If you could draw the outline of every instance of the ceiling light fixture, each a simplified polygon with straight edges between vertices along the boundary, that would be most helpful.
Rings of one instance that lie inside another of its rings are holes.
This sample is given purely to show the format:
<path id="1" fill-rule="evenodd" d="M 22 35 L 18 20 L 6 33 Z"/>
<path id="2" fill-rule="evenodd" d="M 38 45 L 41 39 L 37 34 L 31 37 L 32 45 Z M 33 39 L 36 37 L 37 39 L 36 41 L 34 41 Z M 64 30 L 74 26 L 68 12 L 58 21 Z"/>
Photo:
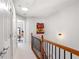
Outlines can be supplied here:
<path id="1" fill-rule="evenodd" d="M 58 33 L 57 35 L 59 39 L 64 39 L 64 33 Z"/>
<path id="2" fill-rule="evenodd" d="M 8 12 L 8 6 L 5 5 L 5 3 L 1 3 L 0 1 L 0 10 L 7 10 Z"/>
<path id="3" fill-rule="evenodd" d="M 24 11 L 28 11 L 28 8 L 22 7 L 23 12 Z"/>

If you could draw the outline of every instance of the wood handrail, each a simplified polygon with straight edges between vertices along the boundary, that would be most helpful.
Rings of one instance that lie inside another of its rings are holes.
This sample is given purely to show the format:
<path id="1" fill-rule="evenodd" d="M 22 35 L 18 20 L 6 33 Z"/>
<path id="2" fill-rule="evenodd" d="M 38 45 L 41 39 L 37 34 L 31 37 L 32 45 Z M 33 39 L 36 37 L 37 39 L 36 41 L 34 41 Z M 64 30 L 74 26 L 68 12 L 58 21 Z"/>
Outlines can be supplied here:
<path id="1" fill-rule="evenodd" d="M 65 46 L 57 43 L 55 43 L 51 41 L 45 39 L 42 41 L 47 42 L 60 48 L 65 50 L 66 51 L 67 51 L 75 55 L 79 56 L 79 51 L 75 49 L 68 47 Z"/>
<path id="2" fill-rule="evenodd" d="M 44 55 L 46 55 L 46 51 L 44 49 L 44 44 L 42 43 L 48 43 L 53 45 L 51 46 L 59 47 L 57 48 L 63 49 L 63 50 L 68 52 L 72 54 L 71 55 L 73 54 L 77 56 L 79 56 L 79 51 L 73 48 L 65 46 L 61 44 L 59 44 L 55 42 L 45 39 L 43 35 L 42 35 L 40 39 L 41 43 L 40 48 L 41 51 L 39 52 L 41 53 L 40 56 L 42 57 L 37 56 L 38 59 L 44 59 Z M 31 36 L 33 36 L 32 33 Z M 49 57 L 48 55 L 47 57 Z M 33 47 L 32 48 L 33 50 Z M 36 53 L 35 52 L 35 54 L 36 54 Z"/>

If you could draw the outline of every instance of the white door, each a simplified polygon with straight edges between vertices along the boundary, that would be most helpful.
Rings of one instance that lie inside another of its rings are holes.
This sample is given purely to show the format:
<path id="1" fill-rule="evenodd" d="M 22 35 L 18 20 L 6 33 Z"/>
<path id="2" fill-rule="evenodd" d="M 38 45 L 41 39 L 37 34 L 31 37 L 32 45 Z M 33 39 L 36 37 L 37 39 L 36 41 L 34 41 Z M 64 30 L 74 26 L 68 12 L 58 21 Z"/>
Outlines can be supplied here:
<path id="1" fill-rule="evenodd" d="M 3 23 L 1 11 L 0 12 L 0 59 L 2 58 L 1 55 L 1 53 L 3 49 Z"/>
<path id="2" fill-rule="evenodd" d="M 11 54 L 10 51 L 10 43 L 11 37 L 10 39 L 11 29 L 11 22 L 12 18 L 11 20 L 12 16 L 9 11 L 10 10 L 5 9 L 7 8 L 4 0 L 4 2 L 3 2 L 0 0 L 0 59 L 10 59 Z"/>

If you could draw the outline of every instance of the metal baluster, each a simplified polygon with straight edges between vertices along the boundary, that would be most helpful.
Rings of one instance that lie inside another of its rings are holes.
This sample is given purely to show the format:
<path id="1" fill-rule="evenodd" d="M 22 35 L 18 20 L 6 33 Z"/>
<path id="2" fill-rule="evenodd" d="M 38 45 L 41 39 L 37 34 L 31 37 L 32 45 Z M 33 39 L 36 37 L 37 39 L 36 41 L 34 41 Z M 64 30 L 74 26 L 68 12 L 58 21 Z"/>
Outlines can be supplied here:
<path id="1" fill-rule="evenodd" d="M 47 44 L 47 59 L 48 59 L 48 42 Z"/>
<path id="2" fill-rule="evenodd" d="M 56 59 L 56 45 L 55 47 L 55 59 Z"/>
<path id="3" fill-rule="evenodd" d="M 45 41 L 45 59 L 46 59 L 47 51 L 46 53 L 46 48 L 47 46 Z"/>
<path id="4" fill-rule="evenodd" d="M 61 58 L 61 54 L 60 49 L 59 47 L 59 59 Z"/>
<path id="5" fill-rule="evenodd" d="M 52 59 L 53 59 L 53 44 L 52 46 Z"/>
<path id="6" fill-rule="evenodd" d="M 32 43 L 34 49 L 34 41 L 32 36 Z"/>
<path id="7" fill-rule="evenodd" d="M 66 59 L 66 51 L 64 49 L 64 59 Z"/>
<path id="8" fill-rule="evenodd" d="M 33 47 L 33 36 L 32 38 L 32 49 Z"/>
<path id="9" fill-rule="evenodd" d="M 72 59 L 72 53 L 70 53 L 70 59 Z"/>
<path id="10" fill-rule="evenodd" d="M 50 42 L 49 44 L 49 59 L 50 59 Z"/>

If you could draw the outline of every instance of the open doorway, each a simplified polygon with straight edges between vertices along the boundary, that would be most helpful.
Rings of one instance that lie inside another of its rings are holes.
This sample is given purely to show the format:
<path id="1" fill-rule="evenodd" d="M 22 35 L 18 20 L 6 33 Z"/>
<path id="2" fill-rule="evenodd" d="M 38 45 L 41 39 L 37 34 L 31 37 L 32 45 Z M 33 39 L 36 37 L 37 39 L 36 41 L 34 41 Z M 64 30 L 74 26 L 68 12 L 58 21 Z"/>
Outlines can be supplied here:
<path id="1" fill-rule="evenodd" d="M 25 20 L 23 20 L 17 19 L 17 47 L 25 47 L 26 40 L 25 37 Z"/>

